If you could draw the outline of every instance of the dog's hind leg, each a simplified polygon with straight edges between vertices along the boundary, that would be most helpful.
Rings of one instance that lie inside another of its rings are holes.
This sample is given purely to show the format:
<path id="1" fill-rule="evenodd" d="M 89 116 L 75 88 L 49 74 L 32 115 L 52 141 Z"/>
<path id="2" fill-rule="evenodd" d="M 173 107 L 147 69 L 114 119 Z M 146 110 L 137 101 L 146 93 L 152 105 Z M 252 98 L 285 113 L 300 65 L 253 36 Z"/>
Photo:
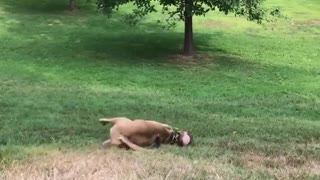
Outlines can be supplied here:
<path id="1" fill-rule="evenodd" d="M 109 123 L 113 125 L 120 121 L 133 121 L 125 117 L 117 117 L 115 118 L 111 118 L 109 119 L 105 118 L 101 118 L 100 117 L 99 122 L 104 125 L 109 124 Z"/>
<path id="2" fill-rule="evenodd" d="M 121 142 L 125 144 L 132 149 L 138 151 L 149 151 L 148 149 L 141 147 L 133 143 L 127 138 L 123 136 L 122 136 L 120 137 L 119 138 L 119 139 Z"/>

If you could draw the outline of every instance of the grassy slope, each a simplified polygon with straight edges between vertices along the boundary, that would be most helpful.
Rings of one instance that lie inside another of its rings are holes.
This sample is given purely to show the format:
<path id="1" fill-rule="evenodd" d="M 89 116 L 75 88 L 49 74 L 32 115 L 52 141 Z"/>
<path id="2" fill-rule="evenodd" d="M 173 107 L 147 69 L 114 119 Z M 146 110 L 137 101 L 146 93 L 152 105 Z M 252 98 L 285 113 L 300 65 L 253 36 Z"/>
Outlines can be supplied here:
<path id="1" fill-rule="evenodd" d="M 284 11 L 291 19 L 267 26 L 259 26 L 242 19 L 213 12 L 206 18 L 196 18 L 195 29 L 195 38 L 198 50 L 210 54 L 205 57 L 206 62 L 198 65 L 176 65 L 168 63 L 181 47 L 183 34 L 181 26 L 171 31 L 165 31 L 153 23 L 160 15 L 153 15 L 134 29 L 120 22 L 117 16 L 109 20 L 91 11 L 84 10 L 79 14 L 74 16 L 66 14 L 61 11 L 64 7 L 58 4 L 48 7 L 45 3 L 40 5 L 10 4 L 0 1 L 0 49 L 1 53 L 0 68 L 0 161 L 5 162 L 26 157 L 30 154 L 48 151 L 52 147 L 81 147 L 102 142 L 108 130 L 96 122 L 99 117 L 124 116 L 157 120 L 190 130 L 194 133 L 196 144 L 194 148 L 184 149 L 182 155 L 177 148 L 168 148 L 168 150 L 190 158 L 227 158 L 231 164 L 238 164 L 237 154 L 250 152 L 261 153 L 267 156 L 292 156 L 307 159 L 320 160 L 320 121 L 320 67 L 320 37 L 319 19 L 320 4 L 317 0 L 309 1 L 292 1 L 269 0 L 270 5 L 287 5 Z"/>

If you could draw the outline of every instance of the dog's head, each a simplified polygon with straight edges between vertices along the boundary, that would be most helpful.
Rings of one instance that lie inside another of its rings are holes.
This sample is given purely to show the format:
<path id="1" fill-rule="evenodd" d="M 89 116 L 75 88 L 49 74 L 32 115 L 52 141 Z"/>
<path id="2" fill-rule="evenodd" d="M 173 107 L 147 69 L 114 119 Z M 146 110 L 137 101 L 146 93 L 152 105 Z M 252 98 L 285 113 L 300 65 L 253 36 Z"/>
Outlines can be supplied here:
<path id="1" fill-rule="evenodd" d="M 193 139 L 191 134 L 190 133 L 190 132 L 182 130 L 183 131 L 174 131 L 171 133 L 170 140 L 170 144 L 177 144 L 179 146 L 189 146 L 191 144 Z"/>

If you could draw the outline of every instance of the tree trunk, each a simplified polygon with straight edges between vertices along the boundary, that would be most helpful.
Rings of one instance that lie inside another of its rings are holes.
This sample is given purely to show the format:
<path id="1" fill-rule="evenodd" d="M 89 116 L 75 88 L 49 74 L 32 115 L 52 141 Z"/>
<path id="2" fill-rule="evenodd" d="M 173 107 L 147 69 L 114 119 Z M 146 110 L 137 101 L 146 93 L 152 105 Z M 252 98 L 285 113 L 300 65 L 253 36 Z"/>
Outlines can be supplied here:
<path id="1" fill-rule="evenodd" d="M 76 9 L 76 0 L 69 0 L 69 5 L 70 11 L 75 11 Z"/>
<path id="2" fill-rule="evenodd" d="M 193 53 L 193 29 L 192 14 L 192 0 L 185 0 L 185 5 L 184 20 L 185 24 L 184 37 L 184 47 L 183 54 L 187 56 L 191 56 Z"/>

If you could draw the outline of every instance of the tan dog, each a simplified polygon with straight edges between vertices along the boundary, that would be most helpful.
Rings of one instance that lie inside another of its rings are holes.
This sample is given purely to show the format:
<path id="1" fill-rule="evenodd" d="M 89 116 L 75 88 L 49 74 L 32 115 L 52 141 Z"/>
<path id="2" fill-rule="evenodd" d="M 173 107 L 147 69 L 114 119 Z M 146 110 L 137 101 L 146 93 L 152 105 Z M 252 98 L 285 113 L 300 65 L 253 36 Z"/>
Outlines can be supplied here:
<path id="1" fill-rule="evenodd" d="M 169 125 L 161 123 L 155 121 L 138 119 L 134 120 L 131 120 L 125 117 L 117 117 L 109 119 L 102 118 L 98 120 L 104 125 L 110 123 L 112 126 L 110 130 L 110 139 L 106 140 L 103 144 L 104 147 L 115 146 L 122 148 L 137 150 L 141 151 L 148 150 L 144 147 L 152 146 L 153 145 L 160 146 L 160 144 L 176 144 L 180 146 L 187 146 L 191 144 L 192 138 L 190 134 L 186 131 L 177 131 Z"/>

